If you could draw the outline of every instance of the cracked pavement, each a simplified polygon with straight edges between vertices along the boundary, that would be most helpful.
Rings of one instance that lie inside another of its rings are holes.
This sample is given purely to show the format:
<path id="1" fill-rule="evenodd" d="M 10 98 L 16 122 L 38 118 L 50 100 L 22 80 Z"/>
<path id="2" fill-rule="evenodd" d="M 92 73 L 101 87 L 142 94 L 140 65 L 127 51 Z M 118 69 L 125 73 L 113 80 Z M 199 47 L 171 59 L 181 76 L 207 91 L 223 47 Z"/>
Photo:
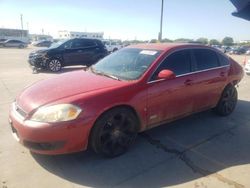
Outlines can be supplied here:
<path id="1" fill-rule="evenodd" d="M 39 80 L 55 76 L 56 74 L 45 73 L 33 74 L 26 61 L 31 48 L 25 49 L 0 49 L 0 131 L 1 135 L 0 150 L 0 188 L 38 188 L 42 187 L 53 188 L 58 187 L 62 188 L 93 187 L 170 187 L 200 188 L 219 187 L 245 188 L 250 187 L 250 99 L 249 90 L 250 92 L 250 76 L 245 76 L 238 89 L 239 95 L 239 101 L 234 113 L 227 117 L 219 117 L 215 115 L 210 111 L 203 112 L 150 130 L 140 134 L 135 144 L 125 155 L 112 159 L 105 159 L 100 157 L 89 151 L 66 155 L 50 156 L 33 154 L 15 141 L 12 137 L 10 128 L 8 124 L 8 109 L 16 94 L 22 90 L 25 86 L 33 83 Z M 240 62 L 243 62 L 244 56 L 232 56 Z M 64 68 L 64 72 L 77 69 L 75 68 Z"/>

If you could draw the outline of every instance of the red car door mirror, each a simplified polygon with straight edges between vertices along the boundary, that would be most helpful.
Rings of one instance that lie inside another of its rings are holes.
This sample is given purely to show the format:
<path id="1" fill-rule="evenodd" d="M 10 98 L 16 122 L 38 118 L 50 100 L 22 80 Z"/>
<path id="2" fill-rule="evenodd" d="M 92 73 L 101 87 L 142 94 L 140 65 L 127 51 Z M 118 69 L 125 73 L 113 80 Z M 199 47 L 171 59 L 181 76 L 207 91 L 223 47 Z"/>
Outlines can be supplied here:
<path id="1" fill-rule="evenodd" d="M 167 80 L 174 79 L 176 76 L 173 71 L 165 69 L 166 70 L 161 70 L 158 75 L 157 78 L 159 79 L 163 79 Z"/>

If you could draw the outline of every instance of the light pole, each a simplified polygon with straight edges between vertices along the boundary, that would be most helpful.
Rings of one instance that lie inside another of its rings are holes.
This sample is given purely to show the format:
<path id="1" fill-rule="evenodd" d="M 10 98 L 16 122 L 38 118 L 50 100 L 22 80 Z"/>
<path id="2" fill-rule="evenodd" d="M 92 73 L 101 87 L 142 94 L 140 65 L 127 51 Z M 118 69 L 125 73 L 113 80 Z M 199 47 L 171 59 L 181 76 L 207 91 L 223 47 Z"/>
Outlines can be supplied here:
<path id="1" fill-rule="evenodd" d="M 163 12 L 164 0 L 162 0 L 161 7 L 161 13 L 160 26 L 160 31 L 158 37 L 158 41 L 161 41 L 162 39 L 162 30 L 163 16 Z"/>
<path id="2" fill-rule="evenodd" d="M 21 25 L 21 39 L 23 36 L 23 15 L 21 13 L 20 17 Z"/>

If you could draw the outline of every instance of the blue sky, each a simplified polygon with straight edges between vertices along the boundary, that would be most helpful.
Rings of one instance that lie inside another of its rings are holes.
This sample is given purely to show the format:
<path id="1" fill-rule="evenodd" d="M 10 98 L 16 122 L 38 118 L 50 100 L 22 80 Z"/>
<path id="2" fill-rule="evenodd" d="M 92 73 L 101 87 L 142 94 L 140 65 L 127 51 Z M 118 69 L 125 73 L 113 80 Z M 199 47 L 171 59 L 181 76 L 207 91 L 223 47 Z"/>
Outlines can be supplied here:
<path id="1" fill-rule="evenodd" d="M 59 1 L 53 0 L 0 0 L 0 27 L 11 28 L 20 28 L 20 14 L 23 13 L 24 26 L 25 30 L 28 26 L 30 33 L 41 33 L 43 28 L 46 34 L 50 34 L 56 37 L 58 30 L 85 31 L 94 32 L 104 32 L 104 37 L 107 38 L 133 39 L 146 40 L 157 38 L 159 30 L 159 25 L 161 0 L 81 0 L 63 0 Z M 196 39 L 200 37 L 206 37 L 210 39 L 214 38 L 220 40 L 226 36 L 232 36 L 236 41 L 250 39 L 250 22 L 232 16 L 231 13 L 236 9 L 228 0 L 165 0 L 164 9 L 163 32 L 163 38 L 168 38 L 172 39 L 181 38 L 191 38 Z"/>

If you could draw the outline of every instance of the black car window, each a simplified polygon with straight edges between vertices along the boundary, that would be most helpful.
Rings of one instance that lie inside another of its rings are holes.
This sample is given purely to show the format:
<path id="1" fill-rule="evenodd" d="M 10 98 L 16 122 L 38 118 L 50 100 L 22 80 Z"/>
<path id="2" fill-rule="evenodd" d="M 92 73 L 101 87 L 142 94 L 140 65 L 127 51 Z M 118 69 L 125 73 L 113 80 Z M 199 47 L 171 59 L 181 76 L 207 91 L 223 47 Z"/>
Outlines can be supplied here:
<path id="1" fill-rule="evenodd" d="M 167 69 L 172 71 L 176 74 L 174 75 L 180 75 L 185 74 L 191 72 L 191 61 L 190 50 L 183 50 L 175 52 L 167 57 L 161 64 L 154 73 L 153 78 L 153 80 L 157 79 L 157 76 L 161 70 Z"/>
<path id="2" fill-rule="evenodd" d="M 218 53 L 218 56 L 220 63 L 221 66 L 229 65 L 229 59 L 223 55 Z"/>
<path id="3" fill-rule="evenodd" d="M 89 47 L 96 46 L 96 43 L 94 41 L 90 40 L 86 40 L 82 39 L 84 40 L 78 39 L 80 40 L 74 40 L 72 44 L 72 48 L 84 48 Z"/>
<path id="4" fill-rule="evenodd" d="M 16 41 L 14 40 L 11 40 L 7 41 L 7 43 L 16 43 Z"/>
<path id="5" fill-rule="evenodd" d="M 95 41 L 91 40 L 85 40 L 84 43 L 85 47 L 91 47 L 96 46 L 96 45 Z"/>
<path id="6" fill-rule="evenodd" d="M 204 70 L 217 67 L 219 66 L 218 58 L 217 57 L 216 52 L 213 51 L 208 49 L 194 49 L 193 52 L 194 56 L 196 60 L 197 70 Z"/>

